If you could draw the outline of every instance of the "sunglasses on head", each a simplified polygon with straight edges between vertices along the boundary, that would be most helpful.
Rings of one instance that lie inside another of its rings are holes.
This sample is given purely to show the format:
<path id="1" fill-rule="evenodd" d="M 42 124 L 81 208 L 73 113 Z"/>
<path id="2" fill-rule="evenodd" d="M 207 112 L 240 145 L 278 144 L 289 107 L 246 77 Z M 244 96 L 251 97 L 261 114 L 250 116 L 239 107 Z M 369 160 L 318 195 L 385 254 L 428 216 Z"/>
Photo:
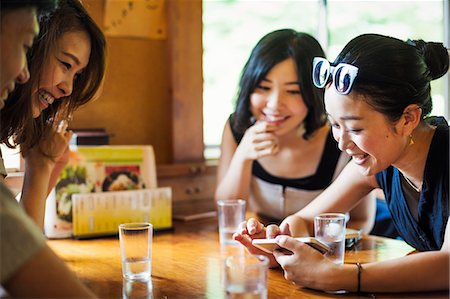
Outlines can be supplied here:
<path id="1" fill-rule="evenodd" d="M 330 62 L 324 58 L 320 57 L 315 57 L 313 60 L 313 69 L 312 73 L 314 85 L 319 88 L 323 88 L 332 81 L 337 92 L 343 95 L 350 93 L 355 80 L 358 74 L 359 68 L 350 64 L 340 63 L 336 66 L 331 66 Z M 412 96 L 417 94 L 417 89 L 412 85 L 406 81 L 398 80 L 392 77 L 387 76 L 374 73 L 370 73 L 370 82 L 375 85 L 392 86 L 390 87 L 400 88 Z"/>
<path id="2" fill-rule="evenodd" d="M 344 63 L 341 63 L 336 66 L 331 66 L 330 62 L 324 58 L 320 57 L 315 57 L 313 60 L 313 71 L 312 76 L 314 85 L 319 88 L 324 88 L 331 80 L 334 86 L 338 93 L 345 95 L 350 92 L 355 79 L 358 73 L 358 68 L 352 65 Z"/>

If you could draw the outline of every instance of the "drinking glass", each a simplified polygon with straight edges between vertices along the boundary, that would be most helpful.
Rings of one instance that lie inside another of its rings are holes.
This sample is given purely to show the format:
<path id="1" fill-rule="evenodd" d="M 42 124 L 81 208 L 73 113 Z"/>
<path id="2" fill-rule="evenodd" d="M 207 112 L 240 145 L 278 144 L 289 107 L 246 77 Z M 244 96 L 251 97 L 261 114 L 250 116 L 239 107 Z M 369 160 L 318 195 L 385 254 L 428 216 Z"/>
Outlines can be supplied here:
<path id="1" fill-rule="evenodd" d="M 267 299 L 267 273 L 269 260 L 266 256 L 258 255 L 240 255 L 238 256 L 230 256 L 225 259 L 224 273 L 224 286 L 227 299 L 251 298 L 258 299 Z"/>
<path id="2" fill-rule="evenodd" d="M 245 220 L 246 203 L 245 200 L 239 199 L 235 200 L 217 200 L 220 241 L 221 245 L 236 245 L 239 243 L 232 239 L 232 235 L 236 232 L 239 224 Z"/>
<path id="3" fill-rule="evenodd" d="M 344 260 L 345 246 L 345 235 L 346 227 L 345 214 L 337 213 L 327 213 L 325 214 L 321 214 L 315 217 L 314 221 L 315 237 L 317 239 L 328 245 L 331 249 L 324 255 L 333 262 L 337 264 L 343 264 Z"/>
<path id="4" fill-rule="evenodd" d="M 121 253 L 123 278 L 131 280 L 148 280 L 151 276 L 151 266 L 152 244 L 153 226 L 149 223 L 126 223 L 119 225 L 119 234 Z"/>

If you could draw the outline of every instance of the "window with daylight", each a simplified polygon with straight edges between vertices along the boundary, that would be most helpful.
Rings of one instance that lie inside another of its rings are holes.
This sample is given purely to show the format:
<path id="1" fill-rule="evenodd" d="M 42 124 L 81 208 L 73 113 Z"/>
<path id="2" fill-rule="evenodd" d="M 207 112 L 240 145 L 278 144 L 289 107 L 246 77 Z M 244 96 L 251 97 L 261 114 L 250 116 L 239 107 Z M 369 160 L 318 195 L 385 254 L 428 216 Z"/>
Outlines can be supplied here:
<path id="1" fill-rule="evenodd" d="M 426 41 L 446 42 L 448 48 L 448 33 L 444 24 L 448 24 L 448 4 L 443 0 L 417 1 L 384 1 L 380 0 L 362 1 L 329 0 L 277 1 L 224 0 L 220 1 L 203 0 L 203 72 L 204 80 L 203 103 L 205 158 L 217 158 L 220 154 L 219 149 L 223 127 L 229 115 L 233 110 L 240 73 L 254 46 L 261 37 L 275 29 L 290 28 L 308 33 L 316 37 L 321 43 L 329 59 L 333 60 L 336 55 L 351 38 L 363 33 L 378 33 L 392 36 L 402 39 L 422 39 Z M 449 116 L 448 107 L 444 95 L 449 84 L 448 76 L 432 82 L 433 103 L 433 115 Z"/>

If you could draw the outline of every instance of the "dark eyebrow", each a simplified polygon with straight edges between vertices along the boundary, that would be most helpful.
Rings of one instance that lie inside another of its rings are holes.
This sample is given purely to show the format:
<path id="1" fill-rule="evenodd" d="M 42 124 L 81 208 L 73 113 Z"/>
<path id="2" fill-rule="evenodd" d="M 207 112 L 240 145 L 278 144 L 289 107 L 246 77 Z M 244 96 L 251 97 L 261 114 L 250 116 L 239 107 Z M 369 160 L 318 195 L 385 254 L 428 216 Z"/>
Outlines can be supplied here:
<path id="1" fill-rule="evenodd" d="M 80 62 L 78 58 L 74 55 L 70 53 L 66 52 L 62 52 L 64 55 L 69 57 L 78 65 L 80 65 Z"/>
<path id="2" fill-rule="evenodd" d="M 343 116 L 345 117 L 340 117 L 341 120 L 360 120 L 364 119 L 362 117 L 352 116 Z"/>
<path id="3" fill-rule="evenodd" d="M 361 117 L 353 116 L 349 115 L 351 116 L 346 116 L 338 118 L 341 120 L 360 120 L 364 119 Z M 329 118 L 333 119 L 329 113 L 326 113 L 327 117 L 327 118 L 331 119 Z"/>
<path id="4" fill-rule="evenodd" d="M 288 82 L 284 84 L 286 85 L 300 85 L 300 83 L 295 81 L 291 82 Z M 267 82 L 271 83 L 272 81 L 266 78 L 265 78 L 261 80 Z"/>

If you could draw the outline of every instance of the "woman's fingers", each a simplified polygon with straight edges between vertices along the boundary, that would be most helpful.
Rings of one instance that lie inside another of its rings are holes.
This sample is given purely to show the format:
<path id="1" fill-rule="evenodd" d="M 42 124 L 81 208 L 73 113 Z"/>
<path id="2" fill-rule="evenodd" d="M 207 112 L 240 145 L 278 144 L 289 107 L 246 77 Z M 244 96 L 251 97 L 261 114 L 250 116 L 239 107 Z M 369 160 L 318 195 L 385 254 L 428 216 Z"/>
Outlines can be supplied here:
<path id="1" fill-rule="evenodd" d="M 264 140 L 266 141 L 257 142 L 259 143 L 254 143 L 254 149 L 257 151 L 262 151 L 268 149 L 270 149 L 276 146 L 278 144 L 273 140 Z"/>
<path id="2" fill-rule="evenodd" d="M 279 150 L 279 148 L 277 140 L 272 139 L 270 140 L 266 140 L 258 142 L 254 142 L 253 145 L 253 149 L 255 153 L 255 159 L 258 159 L 267 156 L 276 154 Z"/>
<path id="3" fill-rule="evenodd" d="M 249 234 L 249 235 L 253 235 L 258 234 L 262 232 L 264 228 L 264 225 L 255 219 L 254 218 L 250 218 L 247 222 L 247 230 Z"/>
<path id="4" fill-rule="evenodd" d="M 239 145 L 239 148 L 245 152 L 248 159 L 255 160 L 267 156 L 272 155 L 277 153 L 279 149 L 277 136 L 274 134 L 272 126 L 264 122 L 259 121 L 254 125 L 247 129 L 244 136 Z"/>
<path id="5" fill-rule="evenodd" d="M 296 252 L 299 246 L 301 246 L 302 243 L 294 238 L 287 236 L 282 235 L 282 236 L 277 237 L 276 240 L 277 244 L 281 247 L 287 249 L 292 252 Z"/>
<path id="6" fill-rule="evenodd" d="M 253 127 L 255 130 L 255 131 L 260 133 L 265 132 L 271 132 L 275 131 L 278 126 L 274 124 L 266 122 L 267 121 L 257 121 Z"/>
<path id="7" fill-rule="evenodd" d="M 61 133 L 65 132 L 68 126 L 68 121 L 66 120 L 62 120 L 58 123 L 56 131 L 59 133 Z"/>
<path id="8" fill-rule="evenodd" d="M 274 224 L 273 224 L 266 226 L 266 238 L 271 239 L 275 238 L 276 236 L 280 234 L 280 230 L 278 226 Z"/>
<path id="9" fill-rule="evenodd" d="M 72 138 L 73 132 L 71 131 L 67 131 L 68 126 L 69 122 L 67 120 L 63 119 L 58 124 L 56 128 L 56 133 L 58 133 L 63 136 L 64 136 L 64 139 L 68 142 Z"/>
<path id="10" fill-rule="evenodd" d="M 68 121 L 62 119 L 59 123 L 52 126 L 47 127 L 46 131 L 45 136 L 39 143 L 38 149 L 47 157 L 55 162 L 59 160 L 65 153 L 68 149 L 69 143 L 73 135 L 73 131 L 67 131 Z"/>
<path id="11" fill-rule="evenodd" d="M 268 257 L 269 259 L 269 267 L 272 268 L 277 267 L 278 265 L 277 261 L 276 261 L 274 256 L 272 254 L 268 254 L 252 245 L 252 238 L 248 235 L 242 235 L 238 233 L 233 234 L 233 239 L 239 242 L 244 246 L 245 246 L 248 252 L 253 255 L 264 255 Z"/>
<path id="12" fill-rule="evenodd" d="M 247 221 L 242 221 L 244 222 L 241 222 L 238 226 L 237 232 L 242 235 L 244 234 L 248 234 L 247 227 Z"/>
<path id="13" fill-rule="evenodd" d="M 73 135 L 73 131 L 66 131 L 64 135 L 65 139 L 67 142 L 68 145 Z"/>
<path id="14" fill-rule="evenodd" d="M 292 236 L 292 232 L 291 234 L 289 223 L 285 222 L 283 222 L 280 226 L 280 230 L 282 235 L 287 235 Z"/>
<path id="15" fill-rule="evenodd" d="M 248 235 L 244 234 L 234 233 L 232 237 L 233 239 L 234 240 L 239 242 L 243 245 L 248 248 L 248 247 L 252 246 L 252 240 Z"/>

